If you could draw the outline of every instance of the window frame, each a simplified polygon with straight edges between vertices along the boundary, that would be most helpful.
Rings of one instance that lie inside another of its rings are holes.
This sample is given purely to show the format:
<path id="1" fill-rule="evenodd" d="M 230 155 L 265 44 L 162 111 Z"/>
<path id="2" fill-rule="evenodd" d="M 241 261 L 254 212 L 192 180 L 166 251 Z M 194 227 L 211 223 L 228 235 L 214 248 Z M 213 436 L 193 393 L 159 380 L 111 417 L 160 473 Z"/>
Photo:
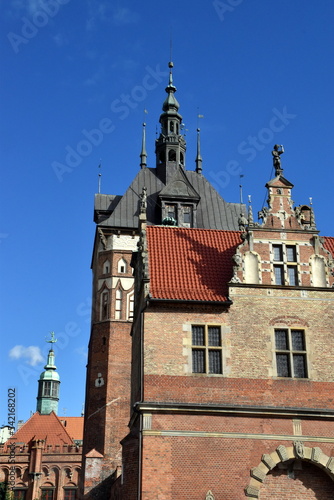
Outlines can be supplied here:
<path id="1" fill-rule="evenodd" d="M 224 372 L 223 365 L 223 347 L 222 330 L 221 325 L 213 324 L 191 324 L 191 371 L 192 375 L 222 376 Z M 194 371 L 194 354 L 199 351 L 204 352 L 204 371 Z M 210 371 L 212 364 L 212 357 L 210 360 L 210 353 L 215 351 L 220 353 L 219 354 L 220 372 Z M 209 333 L 211 328 L 216 328 L 219 330 L 219 334 L 220 338 L 219 345 L 209 344 Z M 203 344 L 198 344 L 194 343 L 194 328 L 202 328 L 204 333 L 203 339 Z"/>
<path id="2" fill-rule="evenodd" d="M 309 369 L 308 354 L 306 332 L 304 328 L 296 327 L 275 327 L 273 335 L 274 341 L 275 357 L 276 377 L 284 379 L 288 379 L 309 380 Z M 293 347 L 294 342 L 293 337 L 293 332 L 302 332 L 303 345 L 304 349 L 297 349 Z M 283 331 L 286 333 L 286 350 L 277 345 L 277 333 Z M 281 356 L 285 356 L 287 360 L 287 375 L 279 373 L 280 369 L 278 359 Z M 303 364 L 304 376 L 295 375 L 296 369 L 296 361 L 297 357 L 303 357 Z"/>
<path id="3" fill-rule="evenodd" d="M 298 255 L 298 244 L 282 243 L 276 243 L 272 242 L 272 250 L 271 248 L 272 256 L 272 268 L 274 284 L 280 286 L 300 286 L 300 279 Z M 291 251 L 295 260 L 290 259 L 289 255 Z"/>

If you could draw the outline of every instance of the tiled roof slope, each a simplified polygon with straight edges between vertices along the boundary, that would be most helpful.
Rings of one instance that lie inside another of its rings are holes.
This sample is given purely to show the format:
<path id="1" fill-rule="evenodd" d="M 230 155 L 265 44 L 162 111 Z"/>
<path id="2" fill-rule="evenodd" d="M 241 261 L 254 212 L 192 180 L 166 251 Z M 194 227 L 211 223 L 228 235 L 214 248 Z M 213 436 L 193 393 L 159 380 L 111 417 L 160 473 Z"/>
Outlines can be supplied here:
<path id="1" fill-rule="evenodd" d="M 10 440 L 18 444 L 31 444 L 31 441 L 36 440 L 46 440 L 46 445 L 69 445 L 74 444 L 66 429 L 62 424 L 57 415 L 53 412 L 47 415 L 41 415 L 38 411 L 32 415 L 28 421 L 24 423 L 20 429 L 5 443 L 8 444 Z"/>
<path id="2" fill-rule="evenodd" d="M 232 258 L 237 247 L 241 242 L 240 233 L 236 231 L 225 231 L 158 226 L 148 226 L 147 231 L 150 283 L 150 293 L 152 298 L 206 301 L 227 301 L 227 283 L 232 278 L 233 264 Z"/>
<path id="3" fill-rule="evenodd" d="M 324 237 L 324 246 L 332 255 L 334 259 L 334 237 Z"/>
<path id="4" fill-rule="evenodd" d="M 117 197 L 105 195 L 96 195 L 95 200 L 95 211 L 104 211 L 108 209 L 112 211 L 109 217 L 102 221 L 101 226 L 138 229 L 138 221 L 140 198 L 144 185 L 147 189 L 147 218 L 148 224 L 161 224 L 161 215 L 158 204 L 158 195 L 165 185 L 157 176 L 155 168 L 143 168 L 138 173 L 125 193 L 123 197 Z M 200 200 L 197 210 L 197 227 L 210 229 L 227 230 L 238 230 L 238 219 L 240 215 L 240 204 L 226 203 L 219 194 L 204 176 L 192 171 L 185 171 L 186 176 L 193 187 L 200 195 Z"/>
<path id="5" fill-rule="evenodd" d="M 59 417 L 59 419 L 66 429 L 68 433 L 72 439 L 78 441 L 82 441 L 83 439 L 83 431 L 84 417 L 69 417 L 65 416 L 67 417 Z"/>

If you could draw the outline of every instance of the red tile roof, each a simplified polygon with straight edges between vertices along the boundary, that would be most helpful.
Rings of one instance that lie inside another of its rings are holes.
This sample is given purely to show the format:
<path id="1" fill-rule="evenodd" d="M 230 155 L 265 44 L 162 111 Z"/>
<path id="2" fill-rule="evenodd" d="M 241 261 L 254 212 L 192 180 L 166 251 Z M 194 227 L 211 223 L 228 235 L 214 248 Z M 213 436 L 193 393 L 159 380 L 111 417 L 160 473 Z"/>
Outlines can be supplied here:
<path id="1" fill-rule="evenodd" d="M 31 441 L 36 440 L 45 440 L 47 445 L 66 445 L 74 444 L 66 429 L 62 424 L 56 414 L 52 412 L 48 415 L 41 415 L 38 411 L 32 415 L 28 421 L 24 423 L 20 429 L 5 443 L 8 444 L 10 440 L 18 444 L 31 444 Z"/>
<path id="2" fill-rule="evenodd" d="M 324 237 L 324 246 L 332 255 L 334 259 L 334 237 Z"/>
<path id="3" fill-rule="evenodd" d="M 232 278 L 233 257 L 237 246 L 241 243 L 240 233 L 236 231 L 227 231 L 196 229 L 190 229 L 160 226 L 147 226 L 150 284 L 150 293 L 153 298 L 208 301 L 227 301 L 227 283 Z"/>
<path id="4" fill-rule="evenodd" d="M 83 440 L 83 433 L 84 417 L 61 417 L 60 415 L 59 419 L 66 429 L 68 433 L 73 440 Z"/>

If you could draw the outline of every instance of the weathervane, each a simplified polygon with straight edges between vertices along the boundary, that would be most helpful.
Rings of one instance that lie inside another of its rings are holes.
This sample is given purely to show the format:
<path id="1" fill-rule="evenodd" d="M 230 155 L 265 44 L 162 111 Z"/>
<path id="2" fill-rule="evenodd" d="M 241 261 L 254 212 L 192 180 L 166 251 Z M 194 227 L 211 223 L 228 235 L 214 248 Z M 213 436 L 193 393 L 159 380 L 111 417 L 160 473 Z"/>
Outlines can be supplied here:
<path id="1" fill-rule="evenodd" d="M 47 343 L 51 343 L 52 344 L 57 342 L 57 339 L 55 338 L 55 334 L 52 330 L 52 332 L 50 332 L 51 338 L 50 340 L 46 340 Z"/>

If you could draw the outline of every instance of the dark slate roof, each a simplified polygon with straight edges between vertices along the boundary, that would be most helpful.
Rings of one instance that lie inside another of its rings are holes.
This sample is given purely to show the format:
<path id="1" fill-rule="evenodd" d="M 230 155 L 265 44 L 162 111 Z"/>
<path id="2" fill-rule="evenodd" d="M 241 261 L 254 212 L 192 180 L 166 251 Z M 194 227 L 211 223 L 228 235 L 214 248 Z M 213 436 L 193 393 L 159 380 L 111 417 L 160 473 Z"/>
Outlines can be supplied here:
<path id="1" fill-rule="evenodd" d="M 117 196 L 97 194 L 95 198 L 95 212 L 94 221 L 103 226 L 136 230 L 138 227 L 138 217 L 140 209 L 140 197 L 143 187 L 147 187 L 147 222 L 152 225 L 161 224 L 161 215 L 159 204 L 158 195 L 166 185 L 157 177 L 155 168 L 142 168 L 138 173 L 133 181 L 123 196 Z M 238 230 L 238 219 L 240 215 L 240 204 L 226 203 L 204 176 L 193 171 L 185 171 L 188 180 L 200 197 L 197 212 L 197 227 L 200 228 L 224 230 Z"/>

